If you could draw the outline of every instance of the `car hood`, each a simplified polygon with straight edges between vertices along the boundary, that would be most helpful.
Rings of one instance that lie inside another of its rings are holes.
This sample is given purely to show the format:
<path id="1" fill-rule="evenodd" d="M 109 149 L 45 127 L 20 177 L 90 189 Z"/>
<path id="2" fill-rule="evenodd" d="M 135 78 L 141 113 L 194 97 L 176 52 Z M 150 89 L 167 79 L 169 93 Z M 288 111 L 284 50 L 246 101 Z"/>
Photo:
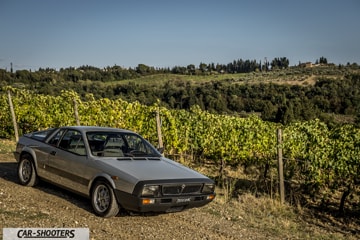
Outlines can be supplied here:
<path id="1" fill-rule="evenodd" d="M 116 169 L 131 176 L 139 181 L 150 180 L 161 180 L 184 179 L 195 179 L 208 178 L 203 175 L 197 172 L 178 163 L 163 157 L 158 158 L 118 158 L 120 159 L 112 158 L 99 160 L 113 171 Z"/>

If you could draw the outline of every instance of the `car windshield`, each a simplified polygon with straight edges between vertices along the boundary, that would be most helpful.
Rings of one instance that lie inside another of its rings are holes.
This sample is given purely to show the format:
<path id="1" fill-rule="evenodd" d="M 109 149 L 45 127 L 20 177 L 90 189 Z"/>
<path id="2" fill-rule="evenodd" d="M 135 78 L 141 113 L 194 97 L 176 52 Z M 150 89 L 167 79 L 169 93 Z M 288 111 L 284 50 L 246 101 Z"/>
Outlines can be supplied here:
<path id="1" fill-rule="evenodd" d="M 144 139 L 138 135 L 133 133 L 123 132 L 87 132 L 87 138 L 92 154 L 92 155 L 102 157 L 157 157 L 161 156 L 157 150 L 149 143 Z"/>

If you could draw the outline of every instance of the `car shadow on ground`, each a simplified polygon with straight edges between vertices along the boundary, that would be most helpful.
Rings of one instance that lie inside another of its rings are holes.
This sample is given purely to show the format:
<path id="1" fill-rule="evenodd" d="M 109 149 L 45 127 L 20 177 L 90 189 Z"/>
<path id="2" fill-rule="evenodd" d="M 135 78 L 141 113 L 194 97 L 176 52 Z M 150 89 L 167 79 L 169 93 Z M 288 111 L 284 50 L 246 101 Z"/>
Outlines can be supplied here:
<path id="1" fill-rule="evenodd" d="M 17 163 L 15 162 L 0 162 L 0 178 L 1 178 L 7 181 L 18 183 L 17 178 L 16 171 L 17 167 Z"/>
<path id="2" fill-rule="evenodd" d="M 34 188 L 39 190 L 45 193 L 53 195 L 62 199 L 64 199 L 72 204 L 89 212 L 93 213 L 90 201 L 86 198 L 61 188 L 49 183 L 40 180 L 38 184 Z M 21 186 L 18 180 L 17 173 L 17 162 L 0 162 L 0 178 L 4 179 L 5 181 L 12 182 Z"/>

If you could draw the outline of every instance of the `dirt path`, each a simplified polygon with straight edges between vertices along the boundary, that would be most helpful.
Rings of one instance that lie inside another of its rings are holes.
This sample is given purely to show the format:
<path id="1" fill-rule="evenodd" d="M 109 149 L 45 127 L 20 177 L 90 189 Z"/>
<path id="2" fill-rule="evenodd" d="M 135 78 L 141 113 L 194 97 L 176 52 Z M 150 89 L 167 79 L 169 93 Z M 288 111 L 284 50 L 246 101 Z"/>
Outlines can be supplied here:
<path id="1" fill-rule="evenodd" d="M 19 228 L 25 227 L 30 228 L 44 227 L 49 228 L 89 228 L 91 239 L 195 239 L 270 239 L 258 232 L 249 230 L 242 226 L 241 221 L 241 215 L 236 220 L 236 212 L 225 210 L 224 205 L 216 201 L 202 208 L 189 210 L 184 212 L 149 216 L 140 215 L 136 216 L 131 216 L 124 213 L 116 217 L 106 219 L 98 217 L 93 214 L 89 200 L 86 199 L 43 182 L 34 188 L 25 187 L 18 184 L 16 173 L 16 163 L 10 154 L 5 155 L 3 153 L 0 157 L 0 228 L 8 227 Z"/>

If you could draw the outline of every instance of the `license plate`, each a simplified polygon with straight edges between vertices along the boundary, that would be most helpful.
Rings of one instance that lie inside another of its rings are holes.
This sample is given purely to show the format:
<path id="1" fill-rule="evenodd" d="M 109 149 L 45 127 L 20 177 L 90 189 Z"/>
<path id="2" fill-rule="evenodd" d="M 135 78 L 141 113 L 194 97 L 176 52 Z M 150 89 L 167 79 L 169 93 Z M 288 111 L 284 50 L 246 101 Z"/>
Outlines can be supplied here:
<path id="1" fill-rule="evenodd" d="M 184 203 L 192 201 L 191 200 L 190 196 L 189 198 L 178 198 L 176 201 L 176 203 Z"/>

